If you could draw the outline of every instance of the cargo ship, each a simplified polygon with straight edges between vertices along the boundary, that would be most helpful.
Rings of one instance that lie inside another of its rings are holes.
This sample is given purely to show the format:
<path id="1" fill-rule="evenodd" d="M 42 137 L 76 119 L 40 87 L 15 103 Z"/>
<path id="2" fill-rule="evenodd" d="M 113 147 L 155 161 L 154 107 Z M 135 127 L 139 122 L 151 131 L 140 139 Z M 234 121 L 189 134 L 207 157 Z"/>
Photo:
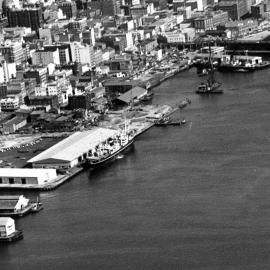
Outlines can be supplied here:
<path id="1" fill-rule="evenodd" d="M 90 150 L 90 151 L 87 158 L 82 165 L 85 168 L 94 168 L 102 166 L 116 159 L 117 159 L 118 155 L 122 154 L 122 153 L 130 148 L 134 143 L 134 137 L 131 133 L 126 131 L 126 127 L 125 130 L 114 137 L 113 138 L 109 138 L 105 143 L 96 147 L 95 150 Z"/>

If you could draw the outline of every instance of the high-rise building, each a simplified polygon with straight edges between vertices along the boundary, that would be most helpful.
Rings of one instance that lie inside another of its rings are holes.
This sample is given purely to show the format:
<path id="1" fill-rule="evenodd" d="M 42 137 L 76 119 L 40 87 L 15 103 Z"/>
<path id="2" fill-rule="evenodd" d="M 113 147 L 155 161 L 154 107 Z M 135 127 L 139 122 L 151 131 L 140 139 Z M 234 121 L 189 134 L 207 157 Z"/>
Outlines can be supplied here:
<path id="1" fill-rule="evenodd" d="M 6 14 L 7 12 L 8 23 L 9 27 L 14 27 L 18 26 L 25 27 L 31 27 L 32 30 L 37 31 L 42 25 L 42 12 L 40 7 L 37 7 L 33 8 L 21 8 L 23 9 L 11 8 L 7 9 Z"/>
<path id="2" fill-rule="evenodd" d="M 58 7 L 63 11 L 63 15 L 65 15 L 67 19 L 69 19 L 73 17 L 76 17 L 77 11 L 76 3 L 72 1 L 68 2 L 69 1 L 65 1 L 57 3 Z"/>
<path id="3" fill-rule="evenodd" d="M 24 57 L 24 51 L 21 43 L 19 42 L 13 42 L 10 40 L 6 40 L 4 44 L 0 46 L 0 52 L 4 57 L 7 62 L 12 63 L 20 63 L 23 61 Z"/>
<path id="4" fill-rule="evenodd" d="M 225 11 L 227 11 L 230 19 L 234 20 L 238 20 L 242 17 L 248 13 L 248 5 L 247 0 L 219 0 L 218 4 L 217 9 Z"/>
<path id="5" fill-rule="evenodd" d="M 95 39 L 94 28 L 89 28 L 91 29 L 85 29 L 82 33 L 82 37 L 83 43 L 88 44 L 92 46 L 96 45 L 95 44 Z"/>

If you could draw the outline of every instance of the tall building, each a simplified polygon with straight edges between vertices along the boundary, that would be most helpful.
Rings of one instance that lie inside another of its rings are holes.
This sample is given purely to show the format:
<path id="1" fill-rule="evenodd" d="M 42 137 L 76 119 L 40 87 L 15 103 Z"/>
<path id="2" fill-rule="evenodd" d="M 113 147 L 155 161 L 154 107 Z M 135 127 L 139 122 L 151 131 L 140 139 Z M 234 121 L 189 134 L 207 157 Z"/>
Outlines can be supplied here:
<path id="1" fill-rule="evenodd" d="M 238 20 L 242 17 L 248 13 L 248 5 L 247 0 L 219 0 L 218 4 L 217 9 L 225 11 L 227 11 L 230 19 L 234 20 Z"/>
<path id="2" fill-rule="evenodd" d="M 37 50 L 32 54 L 32 61 L 33 65 L 45 65 L 45 66 L 51 63 L 55 64 L 56 65 L 60 65 L 60 61 L 59 52 L 58 48 L 45 48 Z"/>
<path id="3" fill-rule="evenodd" d="M 91 29 L 85 29 L 82 33 L 82 37 L 83 43 L 88 44 L 94 46 L 95 44 L 95 39 L 94 28 L 89 28 Z"/>
<path id="4" fill-rule="evenodd" d="M 90 68 L 94 66 L 94 50 L 93 46 L 86 44 L 83 45 L 78 42 L 73 42 L 70 44 L 72 59 L 73 62 L 77 62 L 83 64 L 89 64 Z"/>
<path id="5" fill-rule="evenodd" d="M 69 1 L 62 1 L 64 2 L 57 3 L 58 7 L 63 11 L 63 15 L 65 15 L 67 19 L 69 19 L 75 17 L 76 17 L 77 12 L 77 8 L 76 3 L 72 1 L 68 2 Z"/>
<path id="6" fill-rule="evenodd" d="M 7 9 L 6 14 L 7 12 L 8 23 L 9 27 L 14 27 L 18 26 L 25 27 L 31 27 L 32 30 L 37 31 L 42 25 L 42 11 L 40 7 L 35 7 L 37 8 L 21 8 L 23 9 L 11 8 Z"/>
<path id="7" fill-rule="evenodd" d="M 9 63 L 20 63 L 23 61 L 24 57 L 24 51 L 21 43 L 19 42 L 11 42 L 11 40 L 6 40 L 4 44 L 0 46 L 0 53 L 4 56 L 5 60 Z"/>

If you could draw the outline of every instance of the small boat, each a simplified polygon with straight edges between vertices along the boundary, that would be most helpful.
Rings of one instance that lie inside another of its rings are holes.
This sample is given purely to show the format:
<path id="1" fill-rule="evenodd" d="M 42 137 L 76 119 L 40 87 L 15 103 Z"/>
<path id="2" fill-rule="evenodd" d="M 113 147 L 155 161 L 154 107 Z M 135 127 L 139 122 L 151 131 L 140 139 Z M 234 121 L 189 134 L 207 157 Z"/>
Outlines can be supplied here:
<path id="1" fill-rule="evenodd" d="M 42 210 L 43 208 L 43 204 L 40 202 L 35 202 L 37 203 L 32 203 L 31 213 L 32 211 L 32 213 L 36 213 Z"/>
<path id="2" fill-rule="evenodd" d="M 221 86 L 221 83 L 215 82 L 211 82 L 207 81 L 209 82 L 203 82 L 199 85 L 197 90 L 196 91 L 197 94 L 222 94 L 223 92 L 223 90 L 218 88 Z"/>
<path id="3" fill-rule="evenodd" d="M 178 119 L 178 121 L 162 122 L 156 124 L 156 126 L 181 126 L 185 124 L 186 124 L 186 120 L 184 119 L 180 121 Z"/>
<path id="4" fill-rule="evenodd" d="M 189 104 L 191 104 L 191 100 L 188 98 L 187 98 L 179 104 L 178 107 L 181 109 L 185 107 Z"/>
<path id="5" fill-rule="evenodd" d="M 36 202 L 31 203 L 32 207 L 31 209 L 31 213 L 36 213 L 42 210 L 43 209 L 43 205 L 40 201 L 38 196 Z"/>
<path id="6" fill-rule="evenodd" d="M 162 118 L 161 118 L 156 121 L 155 120 L 155 125 L 158 126 L 163 126 L 169 124 L 171 121 L 170 117 L 163 116 Z"/>
<path id="7" fill-rule="evenodd" d="M 199 68 L 197 71 L 197 73 L 199 77 L 206 76 L 208 73 L 207 69 L 203 68 L 205 69 L 200 70 Z"/>
<path id="8" fill-rule="evenodd" d="M 186 120 L 184 118 L 181 122 L 181 124 L 186 124 Z"/>
<path id="9" fill-rule="evenodd" d="M 120 154 L 115 158 L 117 159 L 121 159 L 125 156 Z"/>

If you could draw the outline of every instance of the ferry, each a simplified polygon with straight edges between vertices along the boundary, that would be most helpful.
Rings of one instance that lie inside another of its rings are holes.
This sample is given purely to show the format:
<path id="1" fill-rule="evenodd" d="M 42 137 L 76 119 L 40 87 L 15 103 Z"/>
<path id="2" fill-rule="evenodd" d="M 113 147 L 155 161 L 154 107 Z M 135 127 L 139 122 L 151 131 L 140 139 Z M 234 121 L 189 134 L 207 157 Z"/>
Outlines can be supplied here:
<path id="1" fill-rule="evenodd" d="M 108 163 L 116 159 L 120 156 L 120 154 L 129 149 L 134 143 L 134 136 L 125 131 L 117 135 L 113 138 L 108 139 L 106 143 L 96 147 L 95 151 L 90 150 L 88 154 L 88 157 L 82 165 L 83 167 L 88 168 L 94 168 L 99 167 Z"/>

